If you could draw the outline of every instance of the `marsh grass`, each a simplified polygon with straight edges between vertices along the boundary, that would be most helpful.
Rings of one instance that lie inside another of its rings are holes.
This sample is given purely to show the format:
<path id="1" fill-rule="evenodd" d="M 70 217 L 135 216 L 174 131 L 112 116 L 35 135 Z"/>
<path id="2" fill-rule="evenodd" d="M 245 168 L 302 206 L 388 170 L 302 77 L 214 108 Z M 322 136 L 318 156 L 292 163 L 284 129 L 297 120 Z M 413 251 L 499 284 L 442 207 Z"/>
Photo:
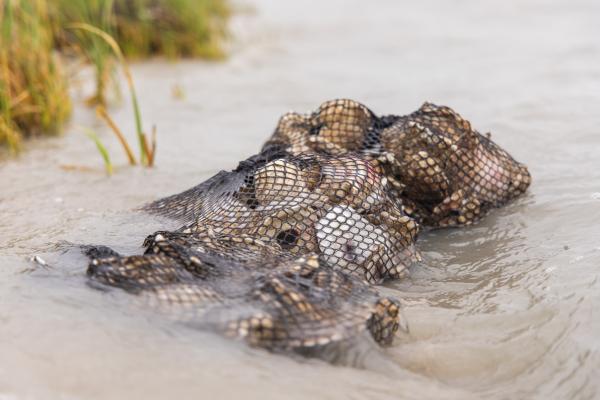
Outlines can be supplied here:
<path id="1" fill-rule="evenodd" d="M 141 114 L 132 75 L 126 62 L 120 47 L 114 39 L 106 32 L 89 24 L 81 23 L 74 23 L 69 25 L 70 28 L 87 32 L 102 39 L 110 48 L 121 66 L 131 95 L 131 99 L 135 118 L 136 131 L 139 143 L 141 164 L 152 167 L 150 161 L 154 159 L 150 155 L 152 151 L 149 147 L 147 139 L 142 127 Z M 120 131 L 108 116 L 104 107 L 98 109 L 100 115 L 107 121 L 109 125 L 118 136 L 130 159 L 130 164 L 132 160 L 130 151 L 126 141 L 122 135 L 120 135 Z"/>
<path id="2" fill-rule="evenodd" d="M 52 10 L 55 34 L 61 48 L 74 50 L 84 55 L 96 69 L 96 93 L 87 100 L 90 105 L 107 104 L 107 92 L 114 77 L 115 59 L 106 42 L 97 37 L 70 31 L 63 28 L 74 23 L 81 23 L 93 26 L 107 33 L 118 43 L 124 56 L 129 59 L 146 58 L 155 55 L 163 55 L 171 59 L 183 57 L 198 57 L 217 60 L 224 58 L 223 42 L 227 36 L 226 25 L 231 12 L 227 0 L 54 0 Z"/>
<path id="3" fill-rule="evenodd" d="M 226 23 L 231 11 L 227 2 L 211 0 L 132 0 L 114 2 L 116 36 L 123 49 L 124 54 L 128 57 L 140 58 L 155 54 L 161 54 L 171 58 L 186 57 L 200 57 L 212 59 L 219 59 L 224 57 L 222 42 L 227 35 L 226 28 Z"/>
<path id="4" fill-rule="evenodd" d="M 65 56 L 85 58 L 95 69 L 96 89 L 94 95 L 87 100 L 90 105 L 106 105 L 107 91 L 114 83 L 116 67 L 122 66 L 134 108 L 134 115 L 142 165 L 152 166 L 155 158 L 156 142 L 155 130 L 150 141 L 144 132 L 133 80 L 125 59 L 164 55 L 170 58 L 183 57 L 224 58 L 223 43 L 227 35 L 226 25 L 230 12 L 228 0 L 0 0 L 0 146 L 4 145 L 17 152 L 25 135 L 57 133 L 70 114 L 71 106 L 66 75 L 61 68 L 60 58 Z"/>
<path id="5" fill-rule="evenodd" d="M 89 105 L 94 106 L 100 104 L 105 105 L 108 85 L 115 78 L 114 59 L 111 49 L 104 39 L 95 35 L 90 35 L 80 30 L 64 29 L 75 23 L 85 24 L 93 26 L 109 35 L 113 35 L 112 28 L 114 24 L 113 0 L 55 0 L 50 2 L 52 29 L 59 49 L 72 54 L 83 56 L 95 68 L 95 94 L 86 100 Z"/>
<path id="6" fill-rule="evenodd" d="M 48 134 L 56 134 L 70 114 L 71 104 L 68 92 L 67 80 L 62 70 L 60 61 L 54 51 L 54 41 L 50 25 L 46 0 L 6 0 L 0 3 L 0 23 L 1 27 L 0 44 L 0 144 L 6 144 L 13 153 L 19 150 L 23 135 Z"/>

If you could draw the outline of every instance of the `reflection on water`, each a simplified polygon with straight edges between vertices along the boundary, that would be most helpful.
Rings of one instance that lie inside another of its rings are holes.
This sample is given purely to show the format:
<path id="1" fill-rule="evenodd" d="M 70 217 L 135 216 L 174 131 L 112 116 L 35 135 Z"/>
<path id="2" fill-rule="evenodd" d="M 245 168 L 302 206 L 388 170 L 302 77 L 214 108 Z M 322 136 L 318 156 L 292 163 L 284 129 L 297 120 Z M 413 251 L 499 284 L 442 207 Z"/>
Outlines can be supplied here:
<path id="1" fill-rule="evenodd" d="M 600 46 L 599 3 L 589 0 L 483 2 L 430 0 L 407 3 L 385 0 L 370 8 L 358 0 L 286 2 L 255 0 L 256 14 L 239 16 L 234 23 L 238 38 L 231 59 L 224 64 L 151 62 L 133 66 L 145 121 L 158 125 L 159 138 L 158 167 L 151 171 L 127 167 L 118 145 L 103 126 L 95 126 L 122 167 L 110 180 L 102 175 L 101 162 L 90 140 L 74 129 L 61 138 L 34 141 L 25 155 L 0 165 L 0 325 L 0 398 L 269 398 L 444 398 L 591 398 L 599 395 L 597 378 L 600 366 L 599 273 L 600 172 L 598 168 L 600 113 Z M 86 286 L 85 260 L 70 244 L 104 243 L 126 253 L 137 251 L 147 233 L 172 225 L 129 211 L 145 202 L 192 186 L 256 151 L 275 125 L 279 115 L 291 109 L 306 111 L 333 97 L 352 97 L 383 113 L 409 113 L 426 100 L 452 106 L 530 167 L 534 180 L 530 193 L 471 228 L 423 232 L 421 239 L 424 261 L 406 281 L 386 285 L 380 290 L 403 299 L 411 330 L 393 349 L 381 350 L 362 341 L 343 355 L 330 356 L 336 366 L 321 360 L 280 356 L 249 348 L 157 316 L 132 302 L 132 297 L 116 291 L 98 292 Z M 128 132 L 135 131 L 128 104 L 113 110 L 116 121 Z M 95 125 L 93 111 L 77 108 L 73 125 Z M 92 172 L 64 171 L 63 163 L 96 167 Z M 26 260 L 33 254 L 41 254 L 49 266 L 36 268 Z M 182 86 L 187 96 L 182 100 L 171 97 L 172 86 Z"/>

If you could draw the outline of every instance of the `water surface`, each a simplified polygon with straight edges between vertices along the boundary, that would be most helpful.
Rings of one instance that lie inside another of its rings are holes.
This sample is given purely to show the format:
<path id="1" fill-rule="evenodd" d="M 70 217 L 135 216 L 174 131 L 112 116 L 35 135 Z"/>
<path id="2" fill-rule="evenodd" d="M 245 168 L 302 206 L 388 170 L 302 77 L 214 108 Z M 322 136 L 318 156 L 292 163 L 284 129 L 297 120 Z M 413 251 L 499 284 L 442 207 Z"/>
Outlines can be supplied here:
<path id="1" fill-rule="evenodd" d="M 0 399 L 193 398 L 396 398 L 498 398 L 599 398 L 600 354 L 600 241 L 600 3 L 591 0 L 474 2 L 462 0 L 406 2 L 383 0 L 375 4 L 357 0 L 295 1 L 258 0 L 252 3 L 256 11 L 238 16 L 233 23 L 237 37 L 230 60 L 222 64 L 154 61 L 133 66 L 146 128 L 155 123 L 159 132 L 157 169 L 130 168 L 111 134 L 83 106 L 77 106 L 71 126 L 61 138 L 32 141 L 21 158 L 0 163 Z M 71 248 L 71 243 L 103 243 L 125 252 L 137 252 L 143 238 L 154 230 L 173 226 L 129 211 L 145 202 L 186 189 L 257 151 L 284 111 L 310 111 L 324 100 L 344 96 L 362 101 L 379 113 L 410 113 L 426 100 L 453 107 L 530 167 L 534 184 L 525 196 L 470 228 L 426 233 L 420 239 L 427 264 L 413 270 L 410 279 L 381 289 L 402 299 L 411 330 L 394 348 L 382 351 L 366 345 L 350 353 L 342 365 L 270 354 L 176 324 L 133 305 L 131 296 L 115 291 L 102 293 L 86 286 L 85 259 Z M 118 170 L 111 179 L 104 176 L 94 145 L 77 127 L 94 126 L 109 146 Z M 126 103 L 110 111 L 126 132 L 134 132 L 132 112 Z M 27 259 L 35 253 L 44 256 L 50 267 L 36 269 Z M 175 84 L 184 89 L 184 100 L 171 96 Z M 89 167 L 91 171 L 64 169 L 70 165 Z"/>

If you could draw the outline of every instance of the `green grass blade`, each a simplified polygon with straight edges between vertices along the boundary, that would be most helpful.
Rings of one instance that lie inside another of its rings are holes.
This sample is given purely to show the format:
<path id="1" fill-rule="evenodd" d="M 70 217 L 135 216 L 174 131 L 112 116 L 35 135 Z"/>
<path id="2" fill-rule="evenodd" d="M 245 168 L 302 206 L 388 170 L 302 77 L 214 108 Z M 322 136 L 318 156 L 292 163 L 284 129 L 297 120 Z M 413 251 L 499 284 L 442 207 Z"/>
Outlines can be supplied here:
<path id="1" fill-rule="evenodd" d="M 113 167 L 110 158 L 109 154 L 105 146 L 103 145 L 98 136 L 93 130 L 84 127 L 83 129 L 86 133 L 86 134 L 95 144 L 104 161 L 106 171 L 109 176 L 113 174 Z"/>

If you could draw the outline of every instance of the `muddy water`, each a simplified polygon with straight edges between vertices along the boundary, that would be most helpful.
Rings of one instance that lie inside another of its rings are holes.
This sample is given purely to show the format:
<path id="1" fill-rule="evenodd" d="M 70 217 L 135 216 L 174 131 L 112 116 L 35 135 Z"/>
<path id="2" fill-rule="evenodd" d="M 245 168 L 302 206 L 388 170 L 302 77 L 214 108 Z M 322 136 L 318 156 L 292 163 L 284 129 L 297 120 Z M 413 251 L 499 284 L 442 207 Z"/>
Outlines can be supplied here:
<path id="1" fill-rule="evenodd" d="M 19 159 L 0 163 L 0 399 L 159 398 L 489 398 L 596 398 L 600 396 L 600 281 L 600 136 L 600 3 L 592 1 L 465 1 L 377 2 L 377 8 L 357 0 L 287 2 L 262 0 L 253 3 L 256 12 L 239 16 L 234 23 L 238 36 L 231 59 L 224 64 L 151 62 L 133 66 L 145 122 L 157 124 L 159 135 L 158 167 L 152 171 L 128 167 L 113 138 L 85 107 L 78 107 L 65 137 L 34 141 Z M 84 258 L 72 249 L 72 243 L 103 243 L 125 252 L 136 252 L 145 234 L 169 225 L 128 211 L 152 199 L 188 188 L 256 151 L 283 111 L 312 109 L 325 99 L 345 96 L 363 101 L 380 113 L 409 113 L 426 100 L 453 106 L 530 168 L 535 181 L 527 195 L 471 228 L 427 233 L 420 238 L 427 264 L 412 271 L 411 279 L 381 289 L 403 299 L 411 330 L 394 348 L 383 351 L 364 344 L 349 352 L 342 365 L 270 354 L 175 324 L 132 305 L 132 297 L 118 292 L 101 293 L 86 286 Z M 80 125 L 95 127 L 112 151 L 118 174 L 106 179 L 92 143 L 78 130 Z M 134 130 L 131 109 L 125 104 L 111 111 L 117 121 L 128 133 Z M 35 253 L 45 258 L 48 268 L 35 267 L 26 260 Z M 171 95 L 174 85 L 182 88 L 186 97 L 178 100 Z M 68 170 L 69 165 L 91 168 L 87 170 Z"/>

